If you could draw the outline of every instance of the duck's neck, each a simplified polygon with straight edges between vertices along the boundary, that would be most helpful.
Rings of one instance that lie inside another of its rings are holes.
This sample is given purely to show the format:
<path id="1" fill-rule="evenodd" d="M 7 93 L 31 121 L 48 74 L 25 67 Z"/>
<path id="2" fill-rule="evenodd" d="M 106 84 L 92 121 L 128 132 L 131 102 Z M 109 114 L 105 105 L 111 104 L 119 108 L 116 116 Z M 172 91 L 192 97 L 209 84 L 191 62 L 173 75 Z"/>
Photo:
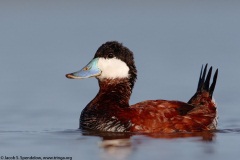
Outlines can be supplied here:
<path id="1" fill-rule="evenodd" d="M 95 97 L 93 101 L 99 103 L 104 104 L 102 105 L 107 106 L 110 107 L 108 105 L 114 104 L 115 107 L 116 105 L 121 108 L 124 108 L 129 107 L 129 101 L 131 94 L 132 91 L 131 84 L 127 78 L 122 78 L 120 79 L 106 79 L 98 80 L 99 82 L 99 86 L 100 88 L 98 93 L 96 97 Z"/>

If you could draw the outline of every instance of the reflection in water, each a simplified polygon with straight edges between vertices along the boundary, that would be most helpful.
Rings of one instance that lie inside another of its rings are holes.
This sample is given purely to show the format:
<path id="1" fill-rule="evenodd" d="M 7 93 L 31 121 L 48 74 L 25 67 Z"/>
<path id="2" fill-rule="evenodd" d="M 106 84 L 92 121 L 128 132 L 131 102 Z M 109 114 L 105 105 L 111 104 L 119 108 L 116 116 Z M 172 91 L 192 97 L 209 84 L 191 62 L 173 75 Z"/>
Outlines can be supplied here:
<path id="1" fill-rule="evenodd" d="M 130 139 L 114 139 L 112 140 L 103 140 L 99 145 L 103 150 L 102 155 L 101 153 L 101 158 L 104 159 L 111 159 L 123 160 L 130 156 L 134 149 L 134 144 L 133 146 Z"/>
<path id="2" fill-rule="evenodd" d="M 103 159 L 110 159 L 110 160 L 114 159 L 119 160 L 123 160 L 127 158 L 133 151 L 134 150 L 133 148 L 135 147 L 131 141 L 131 139 L 130 137 L 134 134 L 128 133 L 121 133 L 103 132 L 97 132 L 89 131 L 85 131 L 81 134 L 88 136 L 98 136 L 102 138 L 102 140 L 103 141 L 99 142 L 99 147 L 103 149 L 103 151 L 101 155 L 99 156 Z"/>
<path id="3" fill-rule="evenodd" d="M 132 136 L 137 135 L 142 135 L 153 138 L 171 139 L 182 138 L 189 138 L 193 137 L 200 138 L 201 141 L 207 141 L 211 142 L 215 136 L 215 132 L 211 131 L 196 132 L 176 133 L 171 133 L 167 134 L 163 133 L 136 133 L 112 132 L 106 132 L 88 131 L 85 130 L 81 133 L 85 136 L 97 136 L 102 138 L 104 142 L 105 141 L 107 140 L 126 139 L 130 139 Z"/>
<path id="4" fill-rule="evenodd" d="M 184 133 L 177 133 L 167 134 L 155 133 L 147 134 L 147 136 L 149 136 L 153 138 L 163 138 L 168 139 L 183 138 L 189 138 L 193 137 L 200 138 L 201 141 L 205 141 L 205 142 L 209 141 L 209 142 L 213 141 L 214 136 L 215 138 L 215 133 L 210 131 L 205 131 L 203 132 Z"/>
<path id="5" fill-rule="evenodd" d="M 101 132 L 87 131 L 83 131 L 82 135 L 87 136 L 97 136 L 102 138 L 102 142 L 99 142 L 99 146 L 102 150 L 103 148 L 102 156 L 101 154 L 102 159 L 117 159 L 119 160 L 126 159 L 135 151 L 136 151 L 139 145 L 144 145 L 145 138 L 141 139 L 136 139 L 130 137 L 141 135 L 145 137 L 149 137 L 155 139 L 171 139 L 190 138 L 194 138 L 194 140 L 197 140 L 201 142 L 213 142 L 214 141 L 215 133 L 213 132 L 207 132 L 183 133 L 174 133 L 170 134 L 154 133 L 145 134 L 133 133 L 121 133 Z M 203 146 L 205 154 L 206 153 L 210 153 L 214 152 L 210 145 L 206 145 L 203 143 L 204 147 Z"/>

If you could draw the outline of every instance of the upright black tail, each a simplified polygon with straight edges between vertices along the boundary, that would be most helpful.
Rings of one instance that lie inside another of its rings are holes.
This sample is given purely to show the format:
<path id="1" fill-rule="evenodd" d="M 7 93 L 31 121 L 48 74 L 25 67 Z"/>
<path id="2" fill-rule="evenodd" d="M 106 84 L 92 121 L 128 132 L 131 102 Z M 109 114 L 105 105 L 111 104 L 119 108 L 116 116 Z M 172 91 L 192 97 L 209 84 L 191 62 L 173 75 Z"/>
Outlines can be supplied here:
<path id="1" fill-rule="evenodd" d="M 197 92 L 202 91 L 208 91 L 211 97 L 212 97 L 215 87 L 217 79 L 218 73 L 218 68 L 216 71 L 214 75 L 212 83 L 210 87 L 209 87 L 212 71 L 212 65 L 210 68 L 207 75 L 206 80 L 205 78 L 207 70 L 208 63 L 207 65 L 206 63 L 203 73 L 202 72 L 203 66 L 202 66 L 199 79 L 197 90 Z"/>
<path id="2" fill-rule="evenodd" d="M 209 93 L 209 97 L 212 98 L 216 83 L 218 75 L 218 68 L 216 71 L 213 77 L 213 80 L 211 86 L 208 85 L 210 85 L 210 81 L 212 72 L 212 65 L 210 68 L 208 72 L 208 74 L 207 71 L 208 64 L 206 64 L 204 68 L 204 69 L 203 71 L 203 66 L 202 66 L 199 79 L 197 90 L 195 95 L 190 99 L 188 103 L 191 103 L 195 99 L 197 95 L 203 93 L 204 91 Z M 207 78 L 206 76 L 206 72 L 207 74 Z"/>

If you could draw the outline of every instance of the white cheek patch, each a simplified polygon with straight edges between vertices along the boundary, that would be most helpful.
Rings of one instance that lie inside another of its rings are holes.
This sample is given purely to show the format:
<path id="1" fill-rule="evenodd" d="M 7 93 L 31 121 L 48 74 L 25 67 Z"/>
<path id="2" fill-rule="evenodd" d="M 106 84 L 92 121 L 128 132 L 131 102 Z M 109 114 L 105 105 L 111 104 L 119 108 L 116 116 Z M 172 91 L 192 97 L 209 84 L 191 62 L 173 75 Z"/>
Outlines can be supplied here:
<path id="1" fill-rule="evenodd" d="M 103 79 L 106 78 L 110 79 L 121 78 L 128 78 L 129 76 L 129 68 L 126 64 L 126 63 L 119 59 L 115 58 L 107 59 L 103 58 L 99 58 L 98 63 L 98 68 L 102 71 L 101 75 L 98 76 L 99 79 Z"/>

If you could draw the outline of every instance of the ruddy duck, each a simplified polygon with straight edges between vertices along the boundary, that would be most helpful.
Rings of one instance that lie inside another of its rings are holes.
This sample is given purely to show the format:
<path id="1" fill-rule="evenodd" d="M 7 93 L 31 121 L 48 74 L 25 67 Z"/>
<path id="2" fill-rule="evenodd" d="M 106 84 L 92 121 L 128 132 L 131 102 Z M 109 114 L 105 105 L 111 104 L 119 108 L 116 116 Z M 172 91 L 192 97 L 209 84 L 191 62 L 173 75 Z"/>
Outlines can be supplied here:
<path id="1" fill-rule="evenodd" d="M 140 132 L 144 133 L 159 132 L 165 133 L 180 132 L 192 132 L 210 130 L 216 129 L 217 123 L 217 115 L 216 104 L 212 97 L 217 80 L 218 70 L 216 70 L 211 86 L 210 83 L 212 68 L 211 66 L 207 74 L 207 64 L 204 69 L 202 67 L 196 93 L 193 96 L 187 103 L 179 101 L 160 100 L 147 100 L 133 105 L 129 105 L 129 100 L 137 77 L 137 73 L 133 53 L 126 47 L 116 41 L 110 41 L 100 46 L 96 52 L 94 57 L 84 68 L 79 71 L 68 74 L 65 77 L 72 79 L 81 79 L 85 78 L 96 77 L 98 81 L 100 89 L 96 96 L 83 110 L 81 114 L 79 128 L 83 129 L 100 131 L 115 132 Z"/>

